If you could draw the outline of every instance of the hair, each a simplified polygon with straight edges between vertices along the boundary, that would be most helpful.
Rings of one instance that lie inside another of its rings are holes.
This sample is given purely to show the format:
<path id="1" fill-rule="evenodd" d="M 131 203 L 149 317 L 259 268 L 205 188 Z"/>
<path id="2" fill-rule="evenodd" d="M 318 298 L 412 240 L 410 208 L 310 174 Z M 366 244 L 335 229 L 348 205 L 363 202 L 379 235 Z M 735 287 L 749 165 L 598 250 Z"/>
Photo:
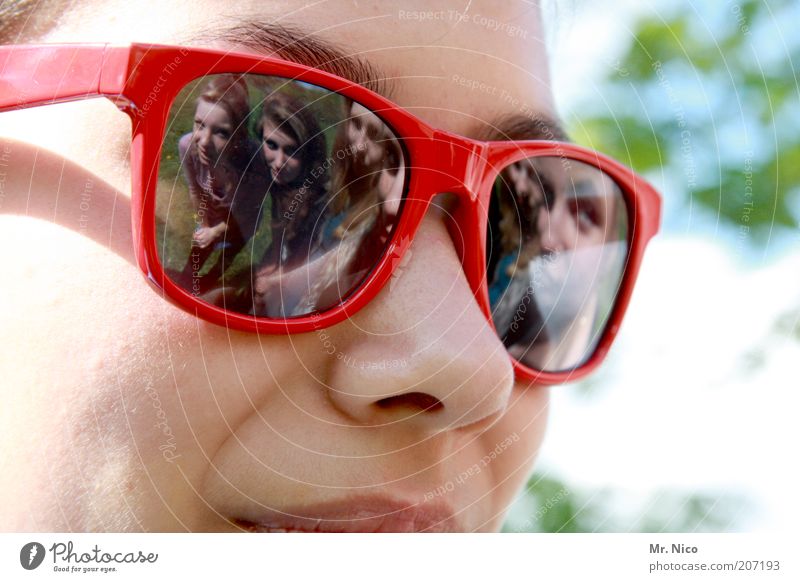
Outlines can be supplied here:
<path id="1" fill-rule="evenodd" d="M 515 190 L 504 171 L 493 187 L 493 199 L 497 201 L 497 221 L 500 237 L 500 254 L 519 252 L 517 260 L 506 268 L 506 275 L 513 276 L 518 264 L 526 264 L 542 252 L 541 239 L 538 221 L 540 212 L 544 209 L 549 212 L 555 202 L 555 195 L 546 179 L 540 179 L 537 185 L 542 191 L 542 200 L 536 201 L 531 205 L 529 199 L 518 194 Z M 519 163 L 532 164 L 531 159 L 523 159 Z M 524 239 L 521 233 L 526 233 Z"/>

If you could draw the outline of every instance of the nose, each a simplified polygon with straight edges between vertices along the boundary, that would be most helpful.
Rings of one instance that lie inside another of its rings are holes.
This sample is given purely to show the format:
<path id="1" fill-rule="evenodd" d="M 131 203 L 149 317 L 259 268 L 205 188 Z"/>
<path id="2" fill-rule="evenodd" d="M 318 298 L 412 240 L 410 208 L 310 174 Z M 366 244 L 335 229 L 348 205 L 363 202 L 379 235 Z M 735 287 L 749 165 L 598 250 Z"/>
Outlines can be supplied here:
<path id="1" fill-rule="evenodd" d="M 513 369 L 505 349 L 477 305 L 446 227 L 438 216 L 426 216 L 414 241 L 390 282 L 371 303 L 347 321 L 330 329 L 339 353 L 330 368 L 328 387 L 330 399 L 337 408 L 359 424 L 374 425 L 402 422 L 404 426 L 433 432 L 467 426 L 500 413 L 504 410 L 513 386 Z"/>
<path id="2" fill-rule="evenodd" d="M 199 144 L 203 146 L 207 146 L 210 140 L 210 131 L 206 128 L 198 130 L 198 136 L 197 140 Z"/>
<path id="3" fill-rule="evenodd" d="M 283 166 L 286 160 L 286 156 L 284 152 L 281 148 L 277 148 L 274 152 L 273 157 L 273 164 L 277 169 Z"/>
<path id="4" fill-rule="evenodd" d="M 575 222 L 570 214 L 563 197 L 558 197 L 549 209 L 542 207 L 538 219 L 538 228 L 541 235 L 541 244 L 544 249 L 554 252 L 564 251 L 575 247 L 577 234 Z"/>

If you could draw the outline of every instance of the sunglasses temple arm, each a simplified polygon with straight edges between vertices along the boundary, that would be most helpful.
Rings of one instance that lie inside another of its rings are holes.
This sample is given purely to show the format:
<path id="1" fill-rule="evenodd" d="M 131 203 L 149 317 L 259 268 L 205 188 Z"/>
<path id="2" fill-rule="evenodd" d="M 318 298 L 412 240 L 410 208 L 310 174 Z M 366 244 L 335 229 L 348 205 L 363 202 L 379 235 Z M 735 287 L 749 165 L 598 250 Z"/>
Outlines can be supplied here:
<path id="1" fill-rule="evenodd" d="M 108 45 L 22 45 L 18 46 L 0 46 L 0 112 L 62 102 L 79 100 L 100 96 L 107 96 L 113 99 L 121 94 L 125 83 L 130 47 L 112 47 Z"/>

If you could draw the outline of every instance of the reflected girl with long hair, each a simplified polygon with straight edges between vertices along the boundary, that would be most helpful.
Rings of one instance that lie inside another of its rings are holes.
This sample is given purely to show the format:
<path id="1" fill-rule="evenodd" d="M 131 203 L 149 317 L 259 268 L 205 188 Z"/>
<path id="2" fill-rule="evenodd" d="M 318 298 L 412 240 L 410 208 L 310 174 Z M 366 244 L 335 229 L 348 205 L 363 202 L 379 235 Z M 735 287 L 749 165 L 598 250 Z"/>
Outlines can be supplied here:
<path id="1" fill-rule="evenodd" d="M 305 218 L 308 231 L 303 239 L 306 245 L 297 255 L 300 260 L 279 272 L 268 264 L 260 273 L 255 285 L 256 297 L 261 300 L 257 313 L 287 316 L 311 313 L 336 303 L 348 295 L 374 266 L 387 247 L 399 211 L 404 182 L 404 159 L 400 146 L 390 129 L 375 115 L 356 102 L 346 101 L 342 107 L 342 117 L 335 135 L 331 152 L 322 165 L 311 171 L 311 175 L 320 175 L 327 166 L 332 168 L 326 196 L 316 199 L 320 204 L 307 204 L 311 212 Z"/>
<path id="2" fill-rule="evenodd" d="M 256 131 L 262 140 L 261 152 L 268 171 L 271 231 L 271 242 L 253 278 L 253 311 L 258 314 L 276 316 L 285 312 L 284 303 L 291 303 L 291 290 L 275 285 L 281 274 L 306 263 L 321 246 L 323 233 L 320 220 L 325 208 L 327 188 L 327 172 L 324 165 L 326 146 L 325 137 L 315 116 L 303 103 L 284 92 L 276 90 L 266 98 Z"/>
<path id="3" fill-rule="evenodd" d="M 215 285 L 229 263 L 253 234 L 256 213 L 252 210 L 259 205 L 259 183 L 263 181 L 263 172 L 257 159 L 258 144 L 248 136 L 247 126 L 250 110 L 247 84 L 242 76 L 227 74 L 212 77 L 197 100 L 192 131 L 179 140 L 178 149 L 194 212 L 195 224 L 190 253 L 180 279 L 197 292 L 205 292 Z M 215 251 L 221 251 L 212 265 L 206 265 Z"/>

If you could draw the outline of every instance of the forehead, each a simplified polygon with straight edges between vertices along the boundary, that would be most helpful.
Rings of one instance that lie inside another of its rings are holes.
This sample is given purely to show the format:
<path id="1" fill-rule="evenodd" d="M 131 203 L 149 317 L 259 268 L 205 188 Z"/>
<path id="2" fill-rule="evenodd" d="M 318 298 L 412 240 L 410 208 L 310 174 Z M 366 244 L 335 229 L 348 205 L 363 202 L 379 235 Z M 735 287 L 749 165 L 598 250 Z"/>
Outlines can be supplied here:
<path id="1" fill-rule="evenodd" d="M 290 145 L 295 144 L 297 140 L 292 136 L 288 127 L 287 126 L 281 127 L 277 127 L 272 121 L 267 118 L 264 118 L 262 128 L 262 135 L 282 144 Z"/>
<path id="2" fill-rule="evenodd" d="M 537 5 L 528 1 L 414 2 L 332 0 L 313 3 L 293 0 L 275 1 L 176 0 L 172 2 L 103 0 L 81 4 L 67 13 L 48 41 L 143 42 L 202 45 L 275 55 L 336 70 L 347 60 L 363 65 L 379 81 L 376 88 L 432 125 L 466 135 L 485 135 L 498 119 L 520 116 L 531 119 L 554 116 L 540 14 Z"/>
<path id="3" fill-rule="evenodd" d="M 218 104 L 212 103 L 202 98 L 197 100 L 196 110 L 196 116 L 201 118 L 207 121 L 219 124 L 225 124 L 230 122 L 229 115 L 225 108 Z"/>

